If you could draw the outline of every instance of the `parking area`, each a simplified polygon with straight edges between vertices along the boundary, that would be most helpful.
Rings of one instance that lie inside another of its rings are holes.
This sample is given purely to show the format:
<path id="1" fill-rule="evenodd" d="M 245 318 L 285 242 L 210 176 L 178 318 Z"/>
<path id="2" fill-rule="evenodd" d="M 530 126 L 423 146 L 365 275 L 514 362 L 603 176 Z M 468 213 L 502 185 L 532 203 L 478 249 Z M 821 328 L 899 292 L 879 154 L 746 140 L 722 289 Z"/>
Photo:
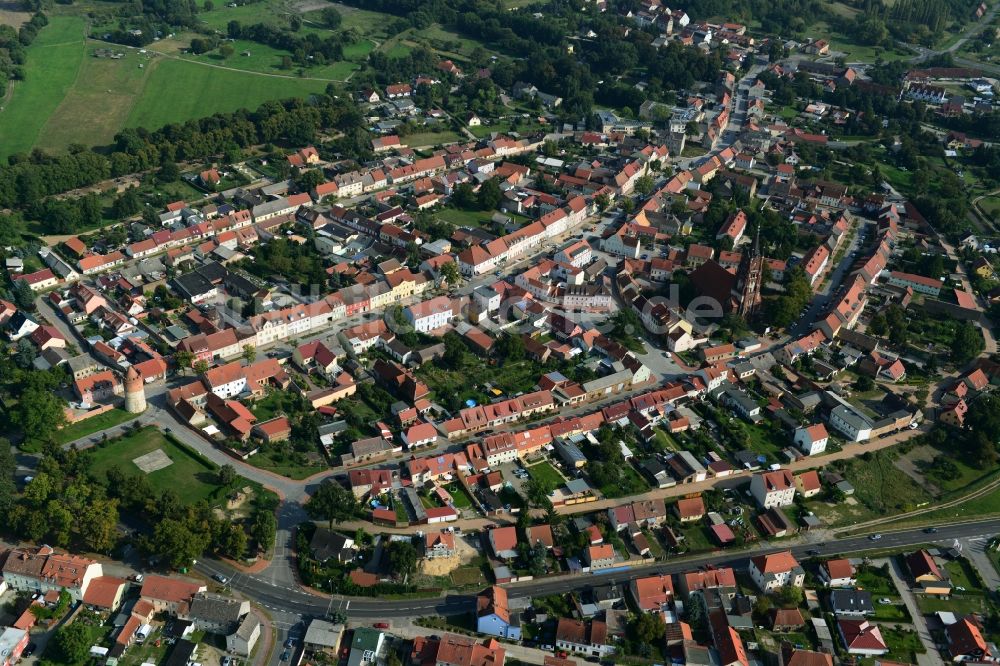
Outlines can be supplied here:
<path id="1" fill-rule="evenodd" d="M 505 482 L 509 483 L 516 492 L 523 497 L 525 496 L 524 485 L 530 477 L 524 467 L 518 462 L 502 463 L 499 467 Z"/>

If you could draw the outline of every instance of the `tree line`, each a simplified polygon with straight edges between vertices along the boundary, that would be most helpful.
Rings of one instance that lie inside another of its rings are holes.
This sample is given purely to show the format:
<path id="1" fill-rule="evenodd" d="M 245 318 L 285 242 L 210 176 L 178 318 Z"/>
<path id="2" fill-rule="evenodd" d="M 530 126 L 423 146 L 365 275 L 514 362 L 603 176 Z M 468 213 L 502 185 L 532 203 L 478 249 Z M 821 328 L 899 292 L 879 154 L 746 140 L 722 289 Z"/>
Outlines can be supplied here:
<path id="1" fill-rule="evenodd" d="M 143 473 L 127 473 L 116 465 L 102 475 L 92 471 L 92 452 L 47 445 L 32 479 L 19 496 L 12 484 L 13 464 L 9 442 L 2 440 L 0 446 L 0 508 L 5 510 L 5 528 L 15 536 L 37 542 L 46 542 L 58 547 L 109 553 L 120 544 L 122 535 L 120 527 L 123 516 L 129 515 L 128 524 L 141 526 L 133 542 L 148 556 L 162 558 L 170 567 L 179 568 L 206 552 L 241 559 L 253 548 L 264 550 L 272 545 L 276 527 L 274 499 L 268 496 L 255 496 L 248 519 L 240 521 L 218 516 L 212 506 L 204 501 L 188 505 L 175 487 L 157 491 Z M 216 481 L 224 492 L 232 492 L 240 478 L 229 465 L 216 470 Z"/>
<path id="2" fill-rule="evenodd" d="M 24 80 L 25 74 L 26 53 L 25 48 L 33 42 L 41 28 L 48 24 L 47 16 L 39 10 L 34 13 L 31 19 L 18 29 L 6 24 L 0 24 L 0 77 L 3 81 L 12 80 Z"/>

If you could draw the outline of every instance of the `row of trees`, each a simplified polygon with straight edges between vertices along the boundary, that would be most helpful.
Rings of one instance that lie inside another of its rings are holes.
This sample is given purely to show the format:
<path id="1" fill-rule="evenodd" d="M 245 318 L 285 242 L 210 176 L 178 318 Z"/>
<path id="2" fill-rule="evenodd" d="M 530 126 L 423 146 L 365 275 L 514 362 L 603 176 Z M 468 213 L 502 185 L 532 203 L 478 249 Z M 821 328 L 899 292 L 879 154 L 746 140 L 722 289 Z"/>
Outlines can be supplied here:
<path id="1" fill-rule="evenodd" d="M 24 67 L 26 59 L 25 48 L 33 42 L 39 30 L 48 23 L 47 17 L 40 11 L 36 11 L 30 20 L 17 29 L 9 25 L 0 24 L 0 80 L 5 82 L 10 79 L 21 80 L 25 79 L 25 71 Z"/>
<path id="2" fill-rule="evenodd" d="M 297 35 L 292 24 L 293 30 L 286 30 L 269 24 L 261 23 L 244 26 L 237 21 L 229 21 L 227 28 L 228 38 L 249 40 L 291 53 L 293 61 L 300 66 L 320 65 L 343 59 L 344 38 L 342 33 L 324 36 L 311 32 Z"/>

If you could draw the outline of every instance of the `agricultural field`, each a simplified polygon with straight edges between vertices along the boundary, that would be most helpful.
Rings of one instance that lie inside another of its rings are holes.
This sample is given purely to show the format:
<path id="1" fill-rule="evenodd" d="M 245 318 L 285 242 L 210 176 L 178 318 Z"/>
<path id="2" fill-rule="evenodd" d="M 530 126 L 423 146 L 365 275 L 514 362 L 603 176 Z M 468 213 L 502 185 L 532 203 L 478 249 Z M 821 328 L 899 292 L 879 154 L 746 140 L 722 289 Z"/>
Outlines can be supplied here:
<path id="1" fill-rule="evenodd" d="M 0 25 L 8 25 L 17 28 L 31 19 L 31 13 L 22 10 L 20 3 L 10 2 L 4 2 L 0 4 Z"/>
<path id="2" fill-rule="evenodd" d="M 26 81 L 14 83 L 9 98 L 0 105 L 0 158 L 37 147 L 51 151 L 65 150 L 69 144 L 106 145 L 125 126 L 155 129 L 166 124 L 244 108 L 255 108 L 267 100 L 303 96 L 324 90 L 329 82 L 344 80 L 359 67 L 355 62 L 344 61 L 313 68 L 300 75 L 279 69 L 283 51 L 248 42 L 234 43 L 236 54 L 225 60 L 215 52 L 197 56 L 181 53 L 191 37 L 184 35 L 162 40 L 142 53 L 138 50 L 87 39 L 87 23 L 82 16 L 56 14 L 27 50 Z M 346 49 L 346 57 L 362 61 L 376 46 L 375 42 L 364 37 Z M 220 23 L 223 30 L 235 12 L 250 10 L 250 6 L 217 10 L 203 14 L 207 21 Z M 121 58 L 95 57 L 96 50 L 105 48 L 123 54 Z M 260 15 L 260 7 L 256 5 L 248 16 Z"/>
<path id="3" fill-rule="evenodd" d="M 136 102 L 126 122 L 127 126 L 157 128 L 165 124 L 243 108 L 255 108 L 266 100 L 308 95 L 325 89 L 326 81 L 271 77 L 201 66 L 177 60 L 164 60 L 159 63 L 147 82 L 144 93 Z M 164 104 L 164 100 L 170 100 L 170 104 Z"/>
<path id="4" fill-rule="evenodd" d="M 74 17 L 53 17 L 48 25 L 39 32 L 37 38 L 27 49 L 26 75 L 24 81 L 14 83 L 9 100 L 4 100 L 0 114 L 0 157 L 23 151 L 29 151 L 36 143 L 47 120 L 54 112 L 76 81 L 84 56 L 84 20 Z"/>

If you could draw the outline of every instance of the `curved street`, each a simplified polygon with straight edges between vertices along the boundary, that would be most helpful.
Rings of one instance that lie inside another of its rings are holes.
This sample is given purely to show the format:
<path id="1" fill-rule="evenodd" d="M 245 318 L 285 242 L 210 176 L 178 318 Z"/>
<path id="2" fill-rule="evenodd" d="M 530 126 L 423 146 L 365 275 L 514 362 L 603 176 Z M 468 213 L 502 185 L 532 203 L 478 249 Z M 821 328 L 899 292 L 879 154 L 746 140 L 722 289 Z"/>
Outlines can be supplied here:
<path id="1" fill-rule="evenodd" d="M 707 566 L 731 566 L 739 570 L 745 569 L 750 556 L 790 549 L 797 558 L 859 553 L 871 549 L 892 550 L 933 542 L 948 545 L 959 539 L 990 538 L 1000 531 L 1000 518 L 941 526 L 932 538 L 921 527 L 883 533 L 877 542 L 866 536 L 841 537 L 819 543 L 804 543 L 777 547 L 767 543 L 740 551 L 721 551 L 689 557 L 678 557 L 665 561 L 631 568 L 626 571 L 618 569 L 590 574 L 568 574 L 505 585 L 511 598 L 549 595 L 582 589 L 607 583 L 622 583 L 643 576 L 683 572 Z M 467 612 L 474 607 L 474 596 L 453 594 L 428 598 L 396 599 L 378 599 L 311 593 L 293 585 L 274 584 L 260 576 L 241 573 L 221 562 L 208 560 L 199 562 L 196 569 L 205 574 L 223 574 L 230 578 L 229 585 L 271 610 L 309 617 L 323 617 L 332 610 L 344 611 L 357 618 L 402 618 L 426 615 L 446 615 Z"/>

